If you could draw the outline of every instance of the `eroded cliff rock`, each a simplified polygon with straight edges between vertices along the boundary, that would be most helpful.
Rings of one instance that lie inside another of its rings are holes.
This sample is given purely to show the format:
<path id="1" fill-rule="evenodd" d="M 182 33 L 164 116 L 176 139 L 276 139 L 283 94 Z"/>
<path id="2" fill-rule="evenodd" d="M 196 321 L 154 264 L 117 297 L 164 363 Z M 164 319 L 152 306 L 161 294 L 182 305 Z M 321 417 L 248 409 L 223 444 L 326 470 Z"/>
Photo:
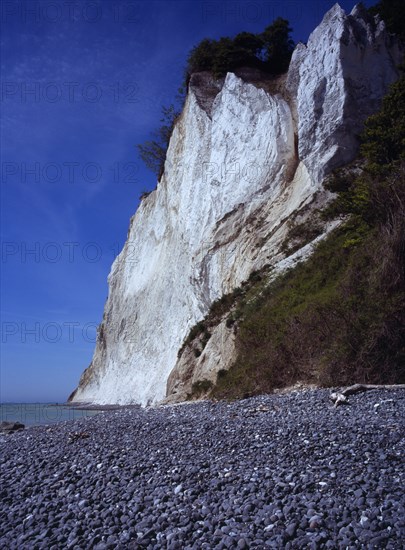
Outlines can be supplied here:
<path id="1" fill-rule="evenodd" d="M 400 60 L 396 40 L 386 33 L 383 23 L 370 18 L 358 7 L 348 16 L 336 5 L 327 14 L 306 45 L 296 46 L 288 76 L 273 82 L 247 82 L 231 73 L 218 83 L 205 75 L 193 76 L 182 114 L 173 131 L 163 175 L 156 190 L 143 200 L 131 222 L 126 244 L 114 263 L 109 276 L 110 290 L 92 363 L 83 375 L 71 400 L 101 403 L 155 403 L 165 398 L 167 381 L 171 400 L 183 400 L 196 380 L 213 379 L 218 370 L 229 367 L 234 353 L 231 333 L 222 319 L 198 360 L 187 352 L 178 360 L 178 351 L 192 326 L 204 317 L 213 301 L 237 287 L 254 271 L 269 263 L 277 270 L 311 252 L 311 245 L 286 260 L 280 251 L 291 217 L 324 203 L 327 199 L 321 181 L 330 170 L 351 160 L 358 151 L 357 135 L 365 118 L 376 109 L 389 84 L 397 77 L 395 65 Z"/>

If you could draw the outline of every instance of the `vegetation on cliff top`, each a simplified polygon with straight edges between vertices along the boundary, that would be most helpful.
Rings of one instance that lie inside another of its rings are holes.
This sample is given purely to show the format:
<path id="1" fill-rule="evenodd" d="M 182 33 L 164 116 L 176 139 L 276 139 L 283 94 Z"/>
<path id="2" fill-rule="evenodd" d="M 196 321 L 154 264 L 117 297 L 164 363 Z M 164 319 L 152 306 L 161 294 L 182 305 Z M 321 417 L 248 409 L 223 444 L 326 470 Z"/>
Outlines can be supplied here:
<path id="1" fill-rule="evenodd" d="M 172 104 L 167 107 L 162 107 L 161 127 L 152 133 L 152 139 L 137 145 L 140 157 L 147 167 L 160 179 L 163 173 L 168 145 L 175 123 L 182 109 L 188 84 L 192 73 L 202 71 L 210 71 L 216 77 L 220 77 L 241 67 L 254 67 L 273 75 L 284 74 L 288 69 L 295 44 L 291 37 L 292 30 L 287 19 L 278 17 L 260 33 L 241 32 L 234 37 L 222 37 L 217 40 L 205 38 L 190 51 L 187 60 L 184 81 L 180 88 L 176 106 Z M 366 10 L 372 15 L 379 15 L 385 22 L 388 30 L 396 34 L 405 43 L 405 2 L 401 0 L 381 0 L 375 5 Z"/>
<path id="2" fill-rule="evenodd" d="M 294 47 L 294 43 L 290 35 L 292 31 L 287 20 L 279 17 L 261 33 L 255 34 L 247 32 L 238 33 L 234 38 L 222 37 L 218 40 L 205 39 L 192 49 L 188 58 L 186 72 L 186 84 L 192 73 L 202 71 L 211 71 L 215 77 L 224 76 L 227 72 L 231 72 L 240 67 L 254 67 L 274 75 L 282 74 L 287 71 Z"/>
<path id="3" fill-rule="evenodd" d="M 256 34 L 245 32 L 240 33 L 233 38 L 222 37 L 218 40 L 205 39 L 192 49 L 188 56 L 183 85 L 179 88 L 178 104 L 162 108 L 161 127 L 152 133 L 152 139 L 137 145 L 140 157 L 147 167 L 160 179 L 163 173 L 169 141 L 176 121 L 183 105 L 186 90 L 192 73 L 203 71 L 210 71 L 217 79 L 240 67 L 254 67 L 271 74 L 277 75 L 287 71 L 294 47 L 294 43 L 290 36 L 292 31 L 287 20 L 278 17 L 272 24 L 267 27 L 262 33 Z"/>

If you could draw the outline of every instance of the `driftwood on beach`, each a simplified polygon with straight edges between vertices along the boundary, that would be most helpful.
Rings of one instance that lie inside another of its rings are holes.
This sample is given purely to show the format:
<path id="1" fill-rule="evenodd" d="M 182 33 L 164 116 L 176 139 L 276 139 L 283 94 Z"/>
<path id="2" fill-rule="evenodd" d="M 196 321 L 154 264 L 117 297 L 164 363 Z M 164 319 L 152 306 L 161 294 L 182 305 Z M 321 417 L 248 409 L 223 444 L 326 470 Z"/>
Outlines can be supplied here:
<path id="1" fill-rule="evenodd" d="M 362 384 L 355 384 L 345 388 L 338 392 L 332 392 L 329 397 L 334 402 L 334 406 L 336 407 L 342 404 L 347 404 L 348 402 L 347 396 L 354 394 L 371 390 L 390 390 L 405 389 L 405 384 L 384 385 Z"/>

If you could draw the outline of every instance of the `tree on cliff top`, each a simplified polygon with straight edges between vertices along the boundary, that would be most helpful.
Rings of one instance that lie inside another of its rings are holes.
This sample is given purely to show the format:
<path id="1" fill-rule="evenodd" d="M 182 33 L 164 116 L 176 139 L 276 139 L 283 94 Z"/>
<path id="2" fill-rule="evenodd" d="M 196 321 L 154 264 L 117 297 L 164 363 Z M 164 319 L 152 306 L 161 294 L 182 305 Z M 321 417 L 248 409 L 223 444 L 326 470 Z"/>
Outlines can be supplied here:
<path id="1" fill-rule="evenodd" d="M 279 17 L 270 25 L 269 25 L 261 35 L 265 49 L 265 65 L 268 71 L 278 74 L 281 74 L 287 71 L 295 45 L 290 36 L 292 29 L 289 25 L 288 20 Z"/>
<path id="2" fill-rule="evenodd" d="M 278 18 L 261 33 L 257 34 L 242 31 L 233 38 L 223 37 L 218 40 L 205 39 L 192 49 L 189 55 L 187 64 L 185 82 L 179 93 L 183 95 L 179 103 L 183 103 L 185 90 L 192 73 L 202 71 L 210 71 L 217 77 L 223 76 L 229 71 L 233 71 L 239 67 L 255 67 L 269 73 L 277 75 L 287 71 L 294 47 L 294 43 L 290 36 L 292 31 L 287 20 Z M 147 167 L 160 179 L 163 172 L 167 149 L 174 125 L 180 111 L 172 105 L 162 109 L 161 127 L 152 134 L 152 139 L 137 145 L 140 157 Z"/>
<path id="3" fill-rule="evenodd" d="M 243 66 L 260 68 L 264 71 L 277 75 L 287 71 L 294 47 L 294 43 L 290 35 L 292 31 L 287 20 L 279 17 L 261 33 L 257 34 L 245 32 L 240 33 L 233 38 L 223 37 L 218 40 L 205 39 L 192 49 L 188 58 L 186 73 L 186 81 L 190 78 L 192 73 L 205 70 L 212 71 L 215 76 L 223 76 L 227 72 Z"/>

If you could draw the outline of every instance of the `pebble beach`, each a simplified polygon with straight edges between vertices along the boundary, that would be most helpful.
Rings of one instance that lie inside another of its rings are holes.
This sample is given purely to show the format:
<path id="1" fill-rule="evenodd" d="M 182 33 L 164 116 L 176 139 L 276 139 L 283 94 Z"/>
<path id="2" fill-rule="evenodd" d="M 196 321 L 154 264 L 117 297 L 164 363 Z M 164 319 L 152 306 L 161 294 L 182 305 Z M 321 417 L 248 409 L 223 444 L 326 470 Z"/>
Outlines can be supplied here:
<path id="1" fill-rule="evenodd" d="M 403 549 L 405 540 L 404 463 L 404 430 L 405 390 L 371 391 L 351 396 L 348 404 L 334 408 L 327 390 L 306 390 L 292 393 L 267 395 L 229 403 L 209 401 L 145 409 L 133 408 L 106 411 L 91 417 L 45 426 L 38 426 L 0 437 L 1 470 L 0 477 L 0 548 L 10 550 L 103 549 L 229 549 L 258 548 L 291 549 Z"/>

